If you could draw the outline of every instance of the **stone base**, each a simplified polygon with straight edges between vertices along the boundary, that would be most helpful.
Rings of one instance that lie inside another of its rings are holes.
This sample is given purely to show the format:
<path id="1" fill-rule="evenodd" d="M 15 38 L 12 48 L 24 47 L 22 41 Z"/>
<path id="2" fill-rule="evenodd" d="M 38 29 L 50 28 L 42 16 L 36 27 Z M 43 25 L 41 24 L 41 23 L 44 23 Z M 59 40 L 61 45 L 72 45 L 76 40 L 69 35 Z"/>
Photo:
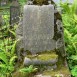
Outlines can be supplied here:
<path id="1" fill-rule="evenodd" d="M 58 61 L 58 55 L 55 53 L 44 53 L 37 55 L 33 56 L 31 55 L 27 55 L 24 60 L 24 64 L 25 66 L 28 65 L 52 65 L 57 63 Z"/>
<path id="2" fill-rule="evenodd" d="M 33 76 L 36 77 L 71 77 L 71 75 L 69 71 L 68 67 L 62 67 L 54 70 L 50 69 L 52 70 L 46 70 L 44 71 L 40 74 Z"/>
<path id="3" fill-rule="evenodd" d="M 63 67 L 55 69 L 45 70 L 42 72 L 38 71 L 40 72 L 36 72 L 38 73 L 35 75 L 31 73 L 32 74 L 28 74 L 19 72 L 15 72 L 12 77 L 71 77 L 70 71 L 69 71 L 68 67 Z"/>

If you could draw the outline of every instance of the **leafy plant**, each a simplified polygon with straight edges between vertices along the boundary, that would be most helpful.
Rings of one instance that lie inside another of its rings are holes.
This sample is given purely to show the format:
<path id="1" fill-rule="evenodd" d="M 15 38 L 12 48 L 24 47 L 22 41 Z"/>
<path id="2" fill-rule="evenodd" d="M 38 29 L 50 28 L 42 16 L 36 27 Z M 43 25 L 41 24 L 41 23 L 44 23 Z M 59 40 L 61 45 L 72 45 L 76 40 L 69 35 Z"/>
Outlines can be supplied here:
<path id="1" fill-rule="evenodd" d="M 77 73 L 76 75 L 77 71 L 77 0 L 74 0 L 74 3 L 72 5 L 68 5 L 68 1 L 64 3 L 60 2 L 60 3 L 62 10 L 62 16 L 64 28 L 64 34 L 66 46 L 67 56 L 69 68 L 70 68 L 72 76 L 77 77 Z"/>
<path id="2" fill-rule="evenodd" d="M 10 60 L 6 59 L 9 61 L 5 63 L 1 62 L 0 65 L 0 70 L 1 68 L 0 72 L 1 76 L 7 77 L 6 76 L 8 75 L 9 77 L 14 70 L 14 61 L 17 57 L 18 56 L 13 56 L 13 58 L 12 56 Z M 0 60 L 5 61 L 3 59 Z M 6 60 L 5 57 L 4 59 Z M 5 55 L 6 55 L 6 54 L 5 53 Z M 2 56 L 3 56 L 3 55 L 2 54 Z"/>
<path id="3" fill-rule="evenodd" d="M 77 65 L 75 66 L 74 66 L 72 70 L 71 71 L 71 72 L 74 77 L 77 77 Z"/>
<path id="4" fill-rule="evenodd" d="M 17 57 L 15 54 L 15 50 L 16 40 L 15 42 L 11 47 L 9 46 L 11 49 L 9 51 L 9 47 L 5 52 L 5 48 L 4 50 L 5 46 L 3 49 L 0 48 L 1 51 L 2 49 L 1 53 L 0 51 L 0 61 L 1 59 L 0 64 L 0 69 L 2 70 L 0 70 L 3 76 L 4 74 L 6 77 L 7 73 L 10 74 L 14 71 L 14 63 L 15 65 L 14 61 Z"/>
<path id="5" fill-rule="evenodd" d="M 30 73 L 38 71 L 37 70 L 37 68 L 34 68 L 33 65 L 28 66 L 30 67 L 26 67 L 19 70 L 21 72 L 26 73 Z"/>
<path id="6" fill-rule="evenodd" d="M 1 26 L 0 27 L 0 32 L 1 30 L 0 34 L 1 38 L 0 39 L 0 76 L 3 77 L 8 77 L 12 75 L 12 72 L 16 69 L 14 68 L 15 62 L 14 63 L 15 59 L 17 59 L 16 52 L 15 54 L 16 49 L 16 45 L 18 41 L 19 40 L 15 40 L 16 36 L 15 32 L 16 28 L 15 24 L 14 27 L 10 28 L 10 26 L 8 22 L 9 17 L 7 16 L 3 16 L 3 19 L 7 21 L 4 22 L 6 23 Z"/>
<path id="7" fill-rule="evenodd" d="M 23 6 L 27 1 L 28 0 L 19 0 L 20 5 Z"/>

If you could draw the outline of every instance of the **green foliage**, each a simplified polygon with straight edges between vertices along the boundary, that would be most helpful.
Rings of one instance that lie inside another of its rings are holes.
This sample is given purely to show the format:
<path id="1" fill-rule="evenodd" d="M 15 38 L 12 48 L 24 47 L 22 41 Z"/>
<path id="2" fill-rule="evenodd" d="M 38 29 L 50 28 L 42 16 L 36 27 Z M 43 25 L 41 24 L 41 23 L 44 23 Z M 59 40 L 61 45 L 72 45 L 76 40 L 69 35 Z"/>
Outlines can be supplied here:
<path id="1" fill-rule="evenodd" d="M 27 3 L 25 2 L 28 0 L 19 0 L 20 5 L 22 6 Z"/>
<path id="2" fill-rule="evenodd" d="M 4 15 L 3 18 L 5 21 L 3 25 L 1 26 L 0 27 L 0 76 L 3 77 L 8 77 L 12 75 L 12 72 L 16 69 L 14 68 L 15 62 L 14 62 L 16 58 L 17 60 L 16 52 L 15 54 L 16 49 L 16 45 L 18 41 L 19 40 L 15 40 L 16 34 L 15 35 L 16 26 L 15 26 L 11 28 L 10 27 L 8 20 L 9 20 L 9 16 Z"/>
<path id="3" fill-rule="evenodd" d="M 66 46 L 67 56 L 69 67 L 71 71 L 72 76 L 77 77 L 77 0 L 74 0 L 74 3 L 72 5 L 68 5 L 68 1 L 64 3 L 61 2 L 60 4 L 63 10 L 62 12 L 63 12 L 62 16 L 64 27 L 65 31 L 64 29 L 64 34 Z"/>
<path id="4" fill-rule="evenodd" d="M 8 63 L 8 59 L 6 54 L 4 52 L 0 52 L 0 60 L 1 60 L 5 63 L 7 64 Z"/>
<path id="5" fill-rule="evenodd" d="M 8 73 L 9 77 L 10 75 L 14 70 L 14 61 L 17 57 L 18 56 L 15 56 L 11 57 L 11 59 L 6 59 L 9 61 L 6 63 L 1 62 L 0 65 L 0 72 L 1 76 L 4 75 L 4 77 L 6 77 Z M 5 53 L 5 55 L 6 55 L 6 54 Z M 2 60 L 3 62 L 3 59 Z"/>
<path id="6" fill-rule="evenodd" d="M 71 72 L 74 77 L 77 77 L 77 65 L 75 66 L 74 66 L 72 70 L 71 71 Z"/>
<path id="7" fill-rule="evenodd" d="M 34 68 L 33 65 L 28 66 L 30 67 L 26 67 L 19 70 L 21 72 L 26 73 L 30 73 L 38 71 L 37 70 L 37 68 Z"/>
<path id="8" fill-rule="evenodd" d="M 2 75 L 6 75 L 3 77 L 6 77 L 7 73 L 11 74 L 14 70 L 14 65 L 15 63 L 14 62 L 17 57 L 15 54 L 15 50 L 16 40 L 15 42 L 11 47 L 9 46 L 5 51 L 5 47 L 2 48 L 4 49 L 0 49 L 1 50 L 3 51 L 0 52 L 0 61 L 1 59 L 0 66 L 0 72 Z M 11 50 L 8 49 L 12 48 L 11 49 Z"/>

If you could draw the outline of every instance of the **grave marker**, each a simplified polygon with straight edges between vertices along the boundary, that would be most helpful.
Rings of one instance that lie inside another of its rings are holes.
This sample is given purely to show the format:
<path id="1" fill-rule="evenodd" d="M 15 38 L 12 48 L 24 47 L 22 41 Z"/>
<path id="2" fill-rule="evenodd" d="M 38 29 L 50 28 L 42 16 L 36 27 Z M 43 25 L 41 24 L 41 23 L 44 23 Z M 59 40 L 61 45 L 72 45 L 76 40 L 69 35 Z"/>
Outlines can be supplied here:
<path id="1" fill-rule="evenodd" d="M 33 53 L 37 53 L 36 52 L 48 50 L 48 51 L 51 50 L 55 49 L 56 43 L 53 39 L 54 35 L 54 9 L 53 5 L 44 6 L 46 5 L 41 6 L 27 5 L 28 6 L 24 6 L 24 10 L 23 21 L 23 32 L 24 42 L 24 46 L 25 50 L 29 50 Z M 36 17 L 35 19 L 33 18 Z"/>
<path id="2" fill-rule="evenodd" d="M 18 1 L 16 0 L 17 1 L 13 1 L 10 7 L 10 24 L 13 25 L 14 25 L 14 24 L 19 22 L 20 11 L 20 7 Z"/>

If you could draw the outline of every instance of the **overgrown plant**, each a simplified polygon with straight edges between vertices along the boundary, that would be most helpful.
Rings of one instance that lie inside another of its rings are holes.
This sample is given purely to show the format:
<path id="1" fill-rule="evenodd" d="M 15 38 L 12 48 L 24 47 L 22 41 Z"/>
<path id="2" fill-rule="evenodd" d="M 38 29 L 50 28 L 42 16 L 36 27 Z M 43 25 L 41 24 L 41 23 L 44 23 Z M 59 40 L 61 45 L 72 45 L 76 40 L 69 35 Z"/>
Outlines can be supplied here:
<path id="1" fill-rule="evenodd" d="M 16 42 L 17 44 L 18 40 L 15 40 L 16 35 L 15 34 L 15 28 L 16 30 L 15 26 L 11 28 L 10 27 L 9 23 L 8 22 L 8 16 L 2 17 L 5 18 L 3 19 L 7 21 L 3 22 L 6 24 L 3 24 L 0 28 L 0 76 L 3 77 L 11 77 L 12 73 L 14 70 L 14 68 L 15 62 L 14 62 L 17 57 L 15 52 L 16 50 L 15 51 L 16 47 Z"/>
<path id="2" fill-rule="evenodd" d="M 33 65 L 28 66 L 30 67 L 25 67 L 19 70 L 21 72 L 30 74 L 30 73 L 38 71 L 37 70 L 37 68 L 34 68 Z"/>
<path id="3" fill-rule="evenodd" d="M 1 46 L 0 44 L 0 74 L 3 74 L 0 76 L 4 75 L 4 77 L 6 77 L 8 73 L 10 75 L 14 70 L 14 63 L 15 65 L 14 61 L 17 57 L 15 53 L 15 46 L 17 41 L 14 41 L 14 44 L 9 46 L 7 44 L 5 48 L 3 41 L 2 44 Z M 4 40 L 7 41 L 7 40 L 8 39 Z"/>
<path id="4" fill-rule="evenodd" d="M 72 76 L 77 77 L 77 0 L 74 0 L 74 3 L 71 5 L 68 4 L 68 1 L 64 3 L 61 2 L 60 4 L 62 9 L 62 16 L 64 27 L 64 33 L 66 46 L 67 56 L 69 67 L 71 71 Z"/>

